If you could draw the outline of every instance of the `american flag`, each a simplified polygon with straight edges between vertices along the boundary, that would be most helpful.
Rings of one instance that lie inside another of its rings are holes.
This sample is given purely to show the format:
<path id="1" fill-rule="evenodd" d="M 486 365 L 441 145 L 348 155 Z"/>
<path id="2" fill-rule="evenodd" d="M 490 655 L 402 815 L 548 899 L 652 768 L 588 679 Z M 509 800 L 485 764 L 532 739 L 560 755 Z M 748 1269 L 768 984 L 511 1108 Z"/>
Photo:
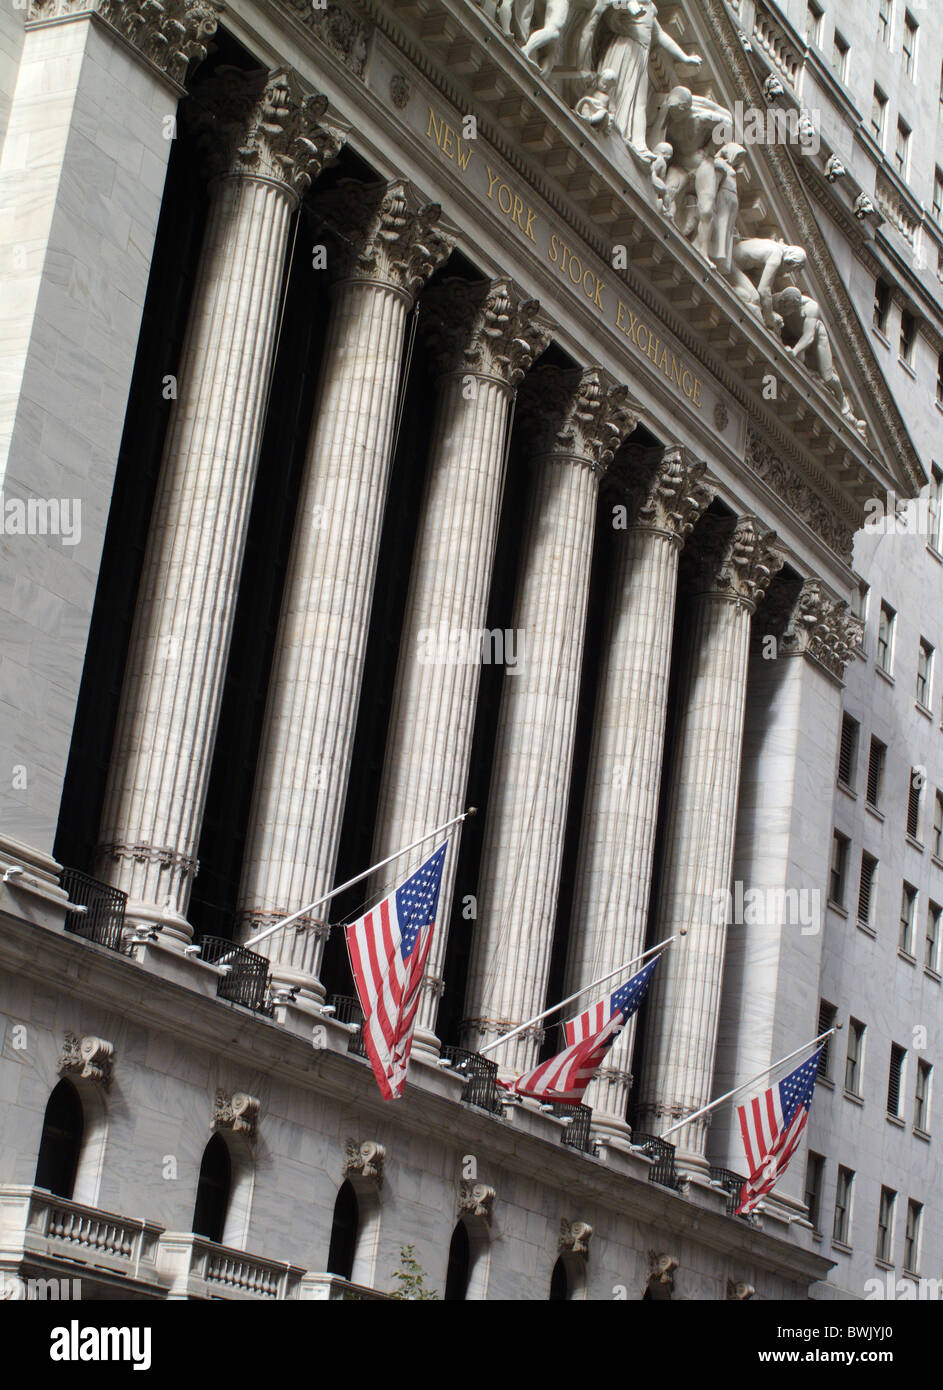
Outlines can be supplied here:
<path id="1" fill-rule="evenodd" d="M 400 1098 L 404 1089 L 422 978 L 434 927 L 446 847 L 444 843 L 403 885 L 346 929 L 346 939 L 355 986 L 364 1015 L 363 1041 L 381 1093 L 387 1099 Z"/>
<path id="2" fill-rule="evenodd" d="M 549 1102 L 579 1104 L 588 1085 L 628 1019 L 639 1007 L 657 963 L 657 958 L 616 990 L 564 1025 L 564 1034 L 567 1045 L 563 1051 L 513 1082 L 501 1084 L 511 1092 Z"/>
<path id="3" fill-rule="evenodd" d="M 774 1186 L 786 1168 L 799 1143 L 809 1116 L 822 1046 L 811 1057 L 779 1082 L 736 1108 L 750 1176 L 743 1185 L 737 1214 L 751 1214 L 758 1203 Z"/>

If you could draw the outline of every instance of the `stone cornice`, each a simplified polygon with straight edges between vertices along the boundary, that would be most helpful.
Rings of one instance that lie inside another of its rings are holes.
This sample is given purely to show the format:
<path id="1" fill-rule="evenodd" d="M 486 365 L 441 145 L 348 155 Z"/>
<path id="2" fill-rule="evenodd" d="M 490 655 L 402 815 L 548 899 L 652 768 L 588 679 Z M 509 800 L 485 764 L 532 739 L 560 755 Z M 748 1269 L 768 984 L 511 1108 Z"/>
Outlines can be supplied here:
<path id="1" fill-rule="evenodd" d="M 325 95 L 305 92 L 295 72 L 285 67 L 254 73 L 228 72 L 212 75 L 194 89 L 186 114 L 202 147 L 210 176 L 257 179 L 281 184 L 299 200 L 324 167 L 338 158 L 347 134 L 321 120 L 328 106 Z"/>
<path id="2" fill-rule="evenodd" d="M 536 300 L 526 298 L 510 279 L 498 279 L 491 282 L 473 282 L 451 279 L 431 291 L 424 301 L 426 334 L 438 374 L 463 373 L 494 378 L 511 387 L 516 387 L 535 360 L 548 346 L 552 336 L 552 326 L 540 317 L 540 305 Z"/>
<path id="3" fill-rule="evenodd" d="M 318 201 L 317 212 L 338 248 L 332 262 L 337 280 L 355 280 L 391 285 L 412 299 L 434 272 L 447 260 L 455 240 L 438 227 L 442 209 L 437 203 L 422 203 L 407 180 L 367 185 L 354 180 L 343 180 L 336 189 Z"/>
<path id="4" fill-rule="evenodd" d="M 629 447 L 624 451 L 613 474 L 613 486 L 629 507 L 629 527 L 667 532 L 682 544 L 713 499 L 715 493 L 706 482 L 706 463 L 695 459 L 681 446 L 647 449 Z"/>
<path id="5" fill-rule="evenodd" d="M 216 32 L 219 17 L 225 7 L 221 0 L 29 0 L 27 23 L 32 27 L 48 22 L 94 15 L 127 42 L 158 71 L 178 84 L 182 84 L 190 63 L 205 59 L 209 41 Z"/>
<path id="6" fill-rule="evenodd" d="M 517 418 L 525 434 L 532 457 L 560 456 L 586 463 L 595 471 L 604 472 L 623 440 L 634 431 L 638 423 L 638 408 L 632 403 L 627 386 L 619 385 L 600 367 L 570 369 L 543 364 L 531 372 L 518 400 Z"/>

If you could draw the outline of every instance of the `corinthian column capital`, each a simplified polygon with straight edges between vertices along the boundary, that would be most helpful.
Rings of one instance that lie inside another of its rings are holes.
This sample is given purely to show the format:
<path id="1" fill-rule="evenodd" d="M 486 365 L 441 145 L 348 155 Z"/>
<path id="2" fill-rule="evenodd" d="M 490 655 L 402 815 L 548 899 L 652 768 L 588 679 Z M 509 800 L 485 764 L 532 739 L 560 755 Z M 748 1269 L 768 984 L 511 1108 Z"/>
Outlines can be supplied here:
<path id="1" fill-rule="evenodd" d="M 650 449 L 627 449 L 613 482 L 630 507 L 630 527 L 667 533 L 683 543 L 714 497 L 713 489 L 705 482 L 706 463 L 696 460 L 681 446 L 658 447 Z"/>
<path id="2" fill-rule="evenodd" d="M 819 579 L 813 577 L 804 582 L 793 604 L 780 644 L 780 652 L 785 655 L 807 655 L 817 661 L 839 680 L 843 678 L 845 667 L 862 643 L 863 622 L 851 613 L 848 603 L 829 593 Z"/>
<path id="3" fill-rule="evenodd" d="M 223 5 L 215 0 L 29 0 L 27 21 L 30 25 L 95 13 L 140 52 L 142 56 L 177 83 L 182 84 L 190 61 L 206 58 L 206 42 L 214 35 Z"/>
<path id="4" fill-rule="evenodd" d="M 569 369 L 546 365 L 537 368 L 531 375 L 518 403 L 518 418 L 527 435 L 533 455 L 563 457 L 587 464 L 593 471 L 604 472 L 624 439 L 635 430 L 639 418 L 638 407 L 631 401 L 627 386 L 617 384 L 601 367 Z"/>
<path id="5" fill-rule="evenodd" d="M 428 296 L 427 309 L 429 345 L 439 374 L 466 373 L 495 378 L 507 386 L 516 387 L 535 360 L 550 345 L 552 326 L 541 317 L 538 300 L 525 298 L 510 279 L 499 279 L 489 283 L 455 280 L 447 282 Z"/>
<path id="6" fill-rule="evenodd" d="M 725 517 L 706 516 L 701 520 L 698 551 L 692 558 L 693 593 L 698 594 L 714 594 L 731 599 L 752 609 L 761 601 L 773 576 L 782 566 L 783 558 L 774 548 L 777 537 L 773 531 L 765 528 L 756 516 L 746 515 L 733 522 Z"/>
<path id="7" fill-rule="evenodd" d="M 412 186 L 403 179 L 369 185 L 352 179 L 342 181 L 337 188 L 319 201 L 318 210 L 339 248 L 334 260 L 338 280 L 359 280 L 392 286 L 412 298 L 450 255 L 455 239 L 440 228 L 441 206 L 433 202 L 421 203 Z"/>
<path id="8" fill-rule="evenodd" d="M 197 114 L 192 117 L 197 136 L 204 148 L 211 177 L 247 178 L 279 183 L 300 199 L 323 168 L 337 158 L 346 140 L 346 134 L 320 121 L 329 104 L 326 95 L 303 92 L 294 71 L 283 67 L 260 74 L 228 72 L 208 78 L 192 95 Z"/>

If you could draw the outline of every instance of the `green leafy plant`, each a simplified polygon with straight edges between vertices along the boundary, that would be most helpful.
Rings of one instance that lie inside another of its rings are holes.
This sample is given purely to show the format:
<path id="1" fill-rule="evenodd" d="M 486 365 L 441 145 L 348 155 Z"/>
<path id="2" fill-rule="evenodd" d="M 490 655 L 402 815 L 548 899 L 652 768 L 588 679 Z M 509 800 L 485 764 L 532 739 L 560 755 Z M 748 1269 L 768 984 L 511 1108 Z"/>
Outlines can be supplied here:
<path id="1" fill-rule="evenodd" d="M 403 1300 L 439 1300 L 439 1292 L 425 1288 L 426 1274 L 416 1259 L 414 1245 L 405 1245 L 400 1250 L 400 1268 L 393 1273 L 393 1280 L 398 1281 L 396 1287 L 390 1294 L 391 1298 Z"/>

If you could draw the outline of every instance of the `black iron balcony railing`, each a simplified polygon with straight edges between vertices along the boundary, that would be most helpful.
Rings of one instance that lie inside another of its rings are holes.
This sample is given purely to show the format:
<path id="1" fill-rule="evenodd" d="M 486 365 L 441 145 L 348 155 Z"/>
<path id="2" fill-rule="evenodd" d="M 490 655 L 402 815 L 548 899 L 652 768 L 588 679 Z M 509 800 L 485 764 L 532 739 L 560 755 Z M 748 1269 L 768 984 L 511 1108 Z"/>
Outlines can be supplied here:
<path id="1" fill-rule="evenodd" d="M 60 875 L 60 886 L 67 892 L 70 902 L 86 908 L 86 912 L 67 912 L 65 920 L 65 930 L 117 952 L 127 953 L 128 948 L 123 940 L 127 897 L 125 892 L 75 869 L 65 868 Z"/>
<path id="2" fill-rule="evenodd" d="M 551 1112 L 556 1116 L 570 1119 L 571 1123 L 564 1129 L 561 1138 L 563 1144 L 585 1153 L 594 1153 L 594 1146 L 591 1137 L 591 1128 L 592 1108 L 585 1105 L 554 1103 Z"/>
<path id="3" fill-rule="evenodd" d="M 719 1166 L 711 1166 L 709 1171 L 711 1181 L 717 1183 L 728 1195 L 726 1209 L 727 1215 L 735 1215 L 740 1202 L 741 1193 L 745 1179 L 742 1175 Z"/>
<path id="4" fill-rule="evenodd" d="M 269 998 L 270 972 L 268 958 L 226 939 L 203 935 L 199 941 L 201 959 L 210 965 L 226 965 L 230 968 L 218 981 L 216 996 L 254 1011 L 271 1016 L 274 1011 Z"/>
<path id="5" fill-rule="evenodd" d="M 641 1148 L 646 1155 L 654 1160 L 649 1171 L 649 1181 L 676 1190 L 681 1186 L 675 1165 L 675 1146 L 665 1140 L 655 1136 L 634 1132 L 632 1137 L 634 1146 Z"/>
<path id="6" fill-rule="evenodd" d="M 346 1024 L 356 1023 L 358 1027 L 357 1031 L 351 1034 L 348 1046 L 348 1052 L 363 1057 L 367 1056 L 363 1040 L 363 1010 L 357 997 L 334 994 L 328 998 L 328 1003 L 334 1010 L 334 1017 L 338 1022 Z"/>
<path id="7" fill-rule="evenodd" d="M 450 1062 L 453 1070 L 467 1079 L 461 1098 L 467 1103 L 495 1115 L 504 1114 L 497 1082 L 498 1064 L 490 1059 L 458 1047 L 443 1047 L 441 1055 Z"/>

